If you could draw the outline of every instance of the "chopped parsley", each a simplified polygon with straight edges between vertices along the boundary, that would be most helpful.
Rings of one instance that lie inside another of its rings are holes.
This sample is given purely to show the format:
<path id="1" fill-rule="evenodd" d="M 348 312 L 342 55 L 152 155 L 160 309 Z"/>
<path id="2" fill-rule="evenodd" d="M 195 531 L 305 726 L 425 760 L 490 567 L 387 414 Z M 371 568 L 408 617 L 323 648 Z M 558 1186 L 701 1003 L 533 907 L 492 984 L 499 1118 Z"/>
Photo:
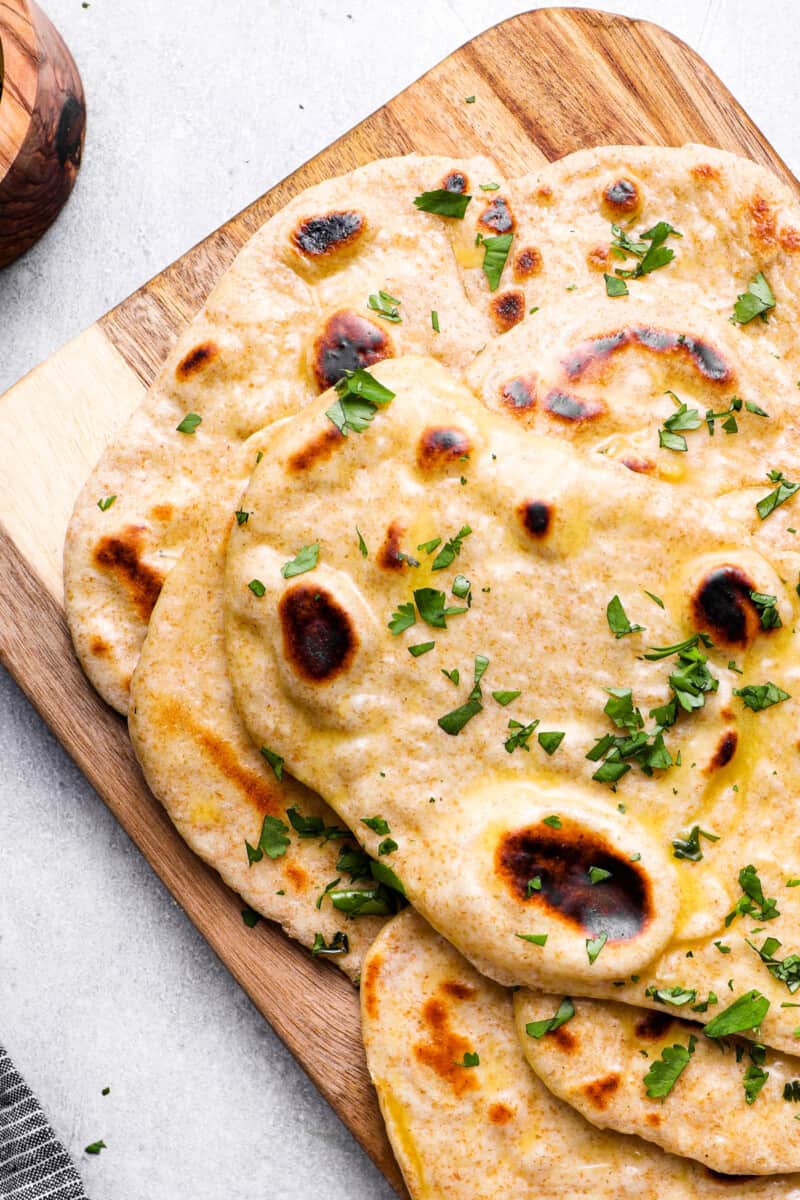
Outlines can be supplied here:
<path id="1" fill-rule="evenodd" d="M 102 1139 L 89 1144 L 85 1148 L 85 1153 L 92 1155 L 98 1155 L 102 1150 L 107 1148 L 106 1144 Z"/>
<path id="2" fill-rule="evenodd" d="M 782 959 L 775 958 L 775 952 L 781 947 L 781 943 L 776 937 L 768 937 L 759 949 L 747 938 L 747 943 L 759 956 L 771 975 L 785 985 L 792 995 L 800 989 L 800 955 L 795 953 L 788 955 Z"/>
<path id="3" fill-rule="evenodd" d="M 530 943 L 541 947 L 545 946 L 548 938 L 548 934 L 524 934 L 518 933 L 514 935 L 520 939 Z"/>
<path id="4" fill-rule="evenodd" d="M 768 312 L 774 308 L 776 301 L 768 282 L 762 272 L 758 273 L 749 285 L 746 292 L 738 295 L 731 319 L 732 323 L 741 325 L 746 324 L 759 316 L 766 322 Z"/>
<path id="5" fill-rule="evenodd" d="M 602 868 L 591 865 L 588 870 L 588 874 L 590 882 L 593 885 L 604 881 L 612 877 L 612 872 Z"/>
<path id="6" fill-rule="evenodd" d="M 604 278 L 607 296 L 612 297 L 628 296 L 629 292 L 627 284 L 625 280 L 614 275 L 604 273 Z"/>
<path id="7" fill-rule="evenodd" d="M 177 427 L 176 431 L 186 434 L 194 434 L 196 430 L 202 422 L 202 416 L 191 412 L 186 414 Z"/>
<path id="8" fill-rule="evenodd" d="M 551 815 L 543 819 L 543 823 L 551 828 L 558 829 L 562 827 L 562 823 L 560 817 L 557 815 Z"/>
<path id="9" fill-rule="evenodd" d="M 453 581 L 451 589 L 452 594 L 461 599 L 467 599 L 469 605 L 471 601 L 470 591 L 471 587 L 470 581 L 465 576 L 458 574 Z"/>
<path id="10" fill-rule="evenodd" d="M 442 668 L 442 674 L 452 683 L 457 686 L 460 681 L 460 674 L 458 668 L 454 668 L 450 672 Z"/>
<path id="11" fill-rule="evenodd" d="M 740 689 L 733 689 L 733 694 L 743 700 L 745 706 L 756 712 L 762 711 L 767 708 L 791 698 L 789 694 L 771 682 L 757 685 L 748 685 Z"/>
<path id="12" fill-rule="evenodd" d="M 777 596 L 751 591 L 748 596 L 759 612 L 761 628 L 767 630 L 782 627 L 782 623 L 777 607 Z"/>
<path id="13" fill-rule="evenodd" d="M 410 602 L 399 604 L 397 611 L 392 614 L 392 618 L 387 625 L 392 634 L 396 636 L 412 626 L 416 623 L 416 617 L 414 604 Z"/>
<path id="14" fill-rule="evenodd" d="M 538 1040 L 547 1034 L 556 1030 L 573 1018 L 575 1014 L 574 1006 L 570 998 L 565 998 L 561 1001 L 555 1014 L 549 1018 L 532 1022 L 526 1024 L 525 1029 L 528 1036 Z"/>
<path id="15" fill-rule="evenodd" d="M 713 843 L 719 840 L 719 836 L 702 829 L 699 825 L 694 825 L 686 837 L 679 837 L 672 840 L 673 856 L 678 859 L 696 862 L 704 859 L 700 843 L 700 836 Z"/>
<path id="16" fill-rule="evenodd" d="M 285 563 L 281 568 L 281 574 L 286 580 L 312 570 L 318 565 L 319 557 L 319 543 L 315 542 L 302 548 L 293 559 Z"/>
<path id="17" fill-rule="evenodd" d="M 466 703 L 446 714 L 438 719 L 438 725 L 446 733 L 452 735 L 458 735 L 468 722 L 475 716 L 483 710 L 483 705 L 478 698 L 469 699 Z"/>
<path id="18" fill-rule="evenodd" d="M 379 856 L 383 856 L 392 853 L 398 849 L 398 843 L 390 837 L 386 837 L 380 842 L 378 848 L 378 852 Z"/>
<path id="19" fill-rule="evenodd" d="M 362 534 L 356 525 L 356 531 L 358 539 L 358 547 L 362 557 L 368 557 L 368 549 Z"/>
<path id="20" fill-rule="evenodd" d="M 796 1079 L 791 1081 L 787 1081 L 784 1087 L 782 1095 L 783 1100 L 796 1103 L 800 1102 L 800 1080 Z"/>
<path id="21" fill-rule="evenodd" d="M 460 1062 L 456 1060 L 455 1065 L 465 1068 L 472 1068 L 480 1065 L 480 1058 L 478 1052 L 465 1052 L 463 1058 Z"/>
<path id="22" fill-rule="evenodd" d="M 559 747 L 565 736 L 565 731 L 542 731 L 537 734 L 537 740 L 539 744 L 548 756 L 552 756 Z"/>
<path id="23" fill-rule="evenodd" d="M 437 310 L 431 310 L 431 323 L 433 331 L 438 334 L 440 331 L 439 316 Z"/>
<path id="24" fill-rule="evenodd" d="M 392 323 L 401 323 L 401 318 L 398 307 L 402 302 L 384 291 L 380 290 L 377 294 L 371 294 L 368 299 L 368 306 L 378 317 Z"/>
<path id="25" fill-rule="evenodd" d="M 242 526 L 248 522 L 251 511 L 244 510 L 236 510 L 235 515 L 236 521 L 238 526 Z"/>
<path id="26" fill-rule="evenodd" d="M 487 184 L 479 184 L 480 189 L 485 192 L 491 192 L 499 190 L 500 186 L 498 182 L 491 182 Z"/>
<path id="27" fill-rule="evenodd" d="M 260 916 L 256 911 L 249 907 L 247 907 L 241 910 L 241 916 L 244 924 L 249 928 L 254 928 L 260 921 Z"/>
<path id="28" fill-rule="evenodd" d="M 280 781 L 283 777 L 284 760 L 282 757 L 265 746 L 261 746 L 260 752 L 272 769 L 276 778 Z"/>
<path id="29" fill-rule="evenodd" d="M 626 614 L 619 596 L 615 594 L 607 606 L 606 614 L 609 627 L 611 631 L 617 639 L 632 633 L 641 631 L 645 628 L 637 624 L 631 624 Z"/>
<path id="30" fill-rule="evenodd" d="M 509 754 L 520 748 L 529 752 L 530 748 L 528 744 L 530 738 L 540 723 L 539 719 L 535 719 L 527 725 L 510 718 L 508 725 L 510 733 L 503 745 Z"/>
<path id="31" fill-rule="evenodd" d="M 643 588 L 645 595 L 646 595 L 663 610 L 665 606 L 663 600 L 659 597 L 651 592 L 650 592 Z"/>
<path id="32" fill-rule="evenodd" d="M 770 1006 L 770 1001 L 757 990 L 752 989 L 740 997 L 706 1024 L 704 1031 L 707 1037 L 718 1038 L 756 1029 L 764 1019 Z"/>
<path id="33" fill-rule="evenodd" d="M 770 481 L 779 485 L 774 490 L 757 502 L 756 507 L 759 517 L 763 521 L 776 509 L 797 493 L 800 488 L 800 484 L 788 481 L 781 471 L 772 469 L 767 473 Z"/>
<path id="34" fill-rule="evenodd" d="M 348 429 L 360 433 L 367 429 L 373 419 L 378 408 L 387 405 L 396 394 L 381 384 L 368 372 L 362 368 L 358 368 L 348 372 L 334 385 L 338 398 L 325 414 L 332 422 L 343 436 L 347 436 Z"/>
<path id="35" fill-rule="evenodd" d="M 391 831 L 388 822 L 381 816 L 361 818 L 361 823 L 375 833 L 381 836 L 388 835 Z"/>
<path id="36" fill-rule="evenodd" d="M 750 864 L 740 870 L 738 877 L 740 886 L 744 894 L 737 902 L 734 908 L 725 918 L 725 926 L 727 929 L 738 915 L 751 915 L 758 921 L 768 921 L 776 918 L 781 914 L 777 908 L 777 900 L 773 898 L 765 898 L 759 876 L 754 866 Z"/>
<path id="37" fill-rule="evenodd" d="M 510 249 L 513 238 L 512 232 L 490 237 L 481 237 L 481 242 L 484 248 L 483 270 L 492 292 L 497 289 Z"/>
<path id="38" fill-rule="evenodd" d="M 747 1105 L 752 1105 L 769 1077 L 769 1073 L 764 1068 L 766 1049 L 764 1045 L 757 1043 L 751 1046 L 749 1050 L 751 1062 L 745 1071 L 743 1078 L 743 1085 Z"/>
<path id="39" fill-rule="evenodd" d="M 431 651 L 435 646 L 435 641 L 428 641 L 430 642 L 419 643 L 408 647 L 409 653 L 414 657 L 419 657 Z"/>
<path id="40" fill-rule="evenodd" d="M 465 607 L 446 607 L 446 597 L 445 593 L 429 587 L 414 590 L 414 599 L 420 616 L 429 626 L 437 628 L 447 628 L 447 616 L 463 614 L 469 610 Z"/>
<path id="41" fill-rule="evenodd" d="M 522 693 L 518 690 L 499 690 L 491 693 L 493 699 L 500 705 L 505 707 L 515 699 Z"/>
<path id="42" fill-rule="evenodd" d="M 464 525 L 456 535 L 444 544 L 432 563 L 431 570 L 436 571 L 449 567 L 460 553 L 463 540 L 472 533 L 470 525 Z"/>
<path id="43" fill-rule="evenodd" d="M 674 251 L 664 244 L 670 235 L 682 237 L 681 233 L 665 221 L 659 221 L 656 225 L 639 235 L 640 240 L 634 240 L 618 225 L 612 223 L 612 235 L 611 252 L 617 257 L 623 259 L 630 256 L 640 260 L 633 269 L 615 268 L 615 276 L 623 278 L 637 278 L 667 265 L 674 257 Z"/>
<path id="44" fill-rule="evenodd" d="M 329 944 L 323 934 L 319 932 L 315 933 L 311 952 L 313 956 L 346 954 L 349 953 L 349 939 L 346 933 L 340 931 L 336 931 Z"/>
<path id="45" fill-rule="evenodd" d="M 711 638 L 706 633 L 696 633 L 682 642 L 663 647 L 648 647 L 649 652 L 642 656 L 649 661 L 657 661 L 676 654 L 680 655 L 696 648 L 701 641 L 706 648 L 713 646 Z"/>
<path id="46" fill-rule="evenodd" d="M 677 1007 L 693 1003 L 696 999 L 696 990 L 676 986 L 669 988 L 658 988 L 650 985 L 645 992 L 645 996 L 655 999 L 658 1003 L 671 1005 Z"/>
<path id="47" fill-rule="evenodd" d="M 327 826 L 321 816 L 304 816 L 295 806 L 291 806 L 286 812 L 292 827 L 299 837 L 304 839 L 321 837 L 324 845 L 328 840 L 345 839 L 350 836 L 348 831 L 338 826 Z"/>
<path id="48" fill-rule="evenodd" d="M 114 503 L 117 497 L 115 494 L 97 501 L 97 506 L 101 511 L 106 512 Z"/>
<path id="49" fill-rule="evenodd" d="M 419 210 L 455 219 L 463 219 L 472 196 L 443 189 L 435 189 L 421 194 L 414 199 L 414 205 Z M 475 102 L 473 97 L 466 102 Z"/>
<path id="50" fill-rule="evenodd" d="M 262 860 L 264 855 L 273 860 L 283 856 L 290 844 L 289 827 L 279 818 L 268 814 L 264 816 L 259 840 L 255 847 L 245 840 L 248 862 L 249 866 Z"/>
<path id="51" fill-rule="evenodd" d="M 248 587 L 255 596 L 260 598 L 264 596 L 266 591 L 265 585 L 259 579 L 255 578 L 248 583 Z"/>
<path id="52" fill-rule="evenodd" d="M 670 1094 L 678 1079 L 687 1066 L 695 1050 L 697 1038 L 690 1034 L 688 1045 L 675 1044 L 662 1050 L 660 1059 L 652 1063 L 643 1079 L 648 1097 L 663 1100 Z"/>
<path id="53" fill-rule="evenodd" d="M 589 963 L 593 965 L 608 940 L 608 933 L 602 932 L 590 939 L 586 939 L 586 950 Z"/>

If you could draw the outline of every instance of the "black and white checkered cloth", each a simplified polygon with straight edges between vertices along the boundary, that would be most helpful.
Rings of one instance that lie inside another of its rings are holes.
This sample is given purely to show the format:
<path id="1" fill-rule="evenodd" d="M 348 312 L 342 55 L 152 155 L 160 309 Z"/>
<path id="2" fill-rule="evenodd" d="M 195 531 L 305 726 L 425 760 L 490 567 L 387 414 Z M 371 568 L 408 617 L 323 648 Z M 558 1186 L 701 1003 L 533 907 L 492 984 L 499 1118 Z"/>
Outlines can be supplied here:
<path id="1" fill-rule="evenodd" d="M 17 1071 L 4 1049 L 0 1045 L 0 1198 L 12 1200 L 87 1200 L 81 1181 L 65 1149 L 57 1139 L 36 1099 Z"/>

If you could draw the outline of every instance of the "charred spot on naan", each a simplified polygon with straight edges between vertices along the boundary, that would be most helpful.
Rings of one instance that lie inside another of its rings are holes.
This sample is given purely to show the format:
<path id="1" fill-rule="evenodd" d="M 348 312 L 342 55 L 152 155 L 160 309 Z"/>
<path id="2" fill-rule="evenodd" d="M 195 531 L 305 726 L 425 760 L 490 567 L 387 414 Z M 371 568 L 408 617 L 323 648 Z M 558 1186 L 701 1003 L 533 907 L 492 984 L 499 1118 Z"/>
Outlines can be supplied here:
<path id="1" fill-rule="evenodd" d="M 378 362 L 394 356 L 393 344 L 386 330 L 353 310 L 343 309 L 332 314 L 314 342 L 312 350 L 312 369 L 319 391 L 323 392 L 337 383 L 349 371 L 369 367 Z"/>
<path id="2" fill-rule="evenodd" d="M 549 1035 L 550 1043 L 555 1045 L 563 1052 L 567 1054 L 573 1054 L 578 1048 L 579 1042 L 576 1034 L 565 1026 L 560 1026 Z"/>
<path id="3" fill-rule="evenodd" d="M 488 1108 L 487 1113 L 490 1123 L 498 1126 L 502 1126 L 509 1123 L 515 1117 L 515 1111 L 507 1105 L 501 1102 L 493 1102 Z"/>
<path id="4" fill-rule="evenodd" d="M 722 565 L 708 572 L 697 586 L 691 599 L 691 605 L 694 624 L 697 629 L 710 634 L 715 641 L 731 645 L 748 645 L 760 630 L 760 612 L 749 595 L 759 589 L 741 568 L 731 565 Z"/>
<path id="5" fill-rule="evenodd" d="M 465 1054 L 474 1052 L 475 1048 L 470 1040 L 453 1029 L 451 1019 L 452 1004 L 443 988 L 439 988 L 439 993 L 424 1002 L 421 1013 L 422 1022 L 427 1034 L 426 1040 L 417 1042 L 413 1047 L 413 1053 L 417 1060 L 435 1072 L 452 1090 L 456 1097 L 477 1089 L 479 1084 L 475 1069 L 462 1066 Z"/>
<path id="6" fill-rule="evenodd" d="M 618 1072 L 609 1072 L 607 1075 L 583 1085 L 581 1090 L 593 1107 L 601 1111 L 605 1110 L 613 1096 L 619 1088 L 622 1079 Z"/>
<path id="7" fill-rule="evenodd" d="M 654 472 L 655 468 L 655 464 L 648 459 L 636 458 L 630 456 L 621 460 L 624 466 L 635 473 L 650 474 Z"/>
<path id="8" fill-rule="evenodd" d="M 720 350 L 700 338 L 652 326 L 636 326 L 617 329 L 580 343 L 561 362 L 568 380 L 573 381 L 588 375 L 596 378 L 611 357 L 624 348 L 638 346 L 652 353 L 674 355 L 685 359 L 687 363 L 698 371 L 705 381 L 717 384 L 730 384 L 734 378 L 734 371 Z"/>
<path id="9" fill-rule="evenodd" d="M 790 226 L 782 227 L 779 233 L 779 242 L 782 250 L 789 253 L 795 253 L 800 251 L 800 230 Z"/>
<path id="10" fill-rule="evenodd" d="M 625 940 L 638 936 L 650 922 L 653 914 L 650 882 L 639 865 L 617 851 L 601 835 L 563 817 L 560 827 L 555 829 L 542 823 L 504 834 L 497 845 L 494 868 L 514 897 L 527 905 L 543 909 L 592 936 L 605 932 L 610 941 Z M 593 885 L 588 872 L 591 866 L 610 871 L 610 877 Z M 538 890 L 529 890 L 528 883 L 538 876 L 541 885 Z"/>
<path id="11" fill-rule="evenodd" d="M 117 579 L 127 592 L 130 600 L 141 619 L 148 622 L 166 576 L 144 561 L 143 552 L 147 530 L 144 526 L 128 525 L 117 533 L 103 536 L 96 544 L 93 556 L 96 567 Z"/>
<path id="12" fill-rule="evenodd" d="M 441 985 L 441 990 L 455 999 L 464 1000 L 472 999 L 476 994 L 477 989 L 474 985 L 458 980 L 446 980 Z"/>
<path id="13" fill-rule="evenodd" d="M 667 1013 L 659 1011 L 650 1011 L 637 1018 L 634 1028 L 638 1038 L 648 1041 L 658 1041 L 662 1039 L 673 1024 L 675 1019 Z"/>
<path id="14" fill-rule="evenodd" d="M 325 589 L 308 583 L 302 583 L 288 589 L 281 597 L 278 607 L 285 658 L 299 676 L 313 683 L 328 683 L 350 665 L 358 645 L 358 637 L 351 617 Z"/>
<path id="15" fill-rule="evenodd" d="M 748 208 L 751 240 L 760 248 L 767 248 L 773 246 L 777 239 L 777 217 L 768 200 L 757 192 L 749 199 Z"/>
<path id="16" fill-rule="evenodd" d="M 305 256 L 314 260 L 333 256 L 344 248 L 349 248 L 362 234 L 366 226 L 366 218 L 362 213 L 352 210 L 337 210 L 307 218 L 299 222 L 291 233 L 291 240 L 296 249 Z"/>
<path id="17" fill-rule="evenodd" d="M 608 245 L 598 245 L 587 253 L 587 264 L 590 269 L 601 271 L 607 271 L 610 261 L 610 251 Z"/>
<path id="18" fill-rule="evenodd" d="M 284 860 L 282 863 L 282 874 L 283 878 L 291 887 L 296 894 L 303 894 L 309 890 L 310 879 L 305 869 L 299 864 L 290 860 Z"/>
<path id="19" fill-rule="evenodd" d="M 606 405 L 598 399 L 584 398 L 578 395 L 559 388 L 549 390 L 543 401 L 543 409 L 552 416 L 563 422 L 571 424 L 580 424 L 596 419 L 606 413 Z"/>
<path id="20" fill-rule="evenodd" d="M 112 649 L 110 645 L 105 639 L 98 635 L 93 635 L 89 644 L 89 650 L 92 655 L 99 658 L 110 657 L 112 653 Z"/>
<path id="21" fill-rule="evenodd" d="M 500 400 L 504 407 L 517 414 L 529 411 L 535 407 L 536 401 L 536 382 L 533 376 L 512 378 L 500 386 Z"/>
<path id="22" fill-rule="evenodd" d="M 489 309 L 496 328 L 499 333 L 506 332 L 523 320 L 525 313 L 525 293 L 518 289 L 510 289 L 495 296 L 490 302 Z"/>
<path id="23" fill-rule="evenodd" d="M 518 250 L 514 255 L 512 272 L 515 282 L 522 282 L 540 273 L 543 265 L 542 254 L 538 248 L 531 246 L 527 246 Z"/>
<path id="24" fill-rule="evenodd" d="M 660 1126 L 661 1122 L 661 1115 L 657 1112 L 649 1112 L 645 1114 L 645 1119 L 646 1123 L 655 1128 Z"/>
<path id="25" fill-rule="evenodd" d="M 402 539 L 406 532 L 404 527 L 397 521 L 391 521 L 387 529 L 386 535 L 376 557 L 376 562 L 379 567 L 386 570 L 401 570 L 407 565 L 413 565 L 408 562 L 408 557 L 403 555 L 401 547 Z"/>
<path id="26" fill-rule="evenodd" d="M 220 352 L 219 348 L 211 339 L 198 345 L 191 350 L 180 360 L 175 369 L 175 376 L 179 381 L 184 382 L 204 369 L 217 358 Z"/>
<path id="27" fill-rule="evenodd" d="M 367 1015 L 373 1019 L 377 1019 L 379 1004 L 379 989 L 378 982 L 381 969 L 384 961 L 381 955 L 376 952 L 372 952 L 367 961 L 361 978 L 361 990 Z"/>
<path id="28" fill-rule="evenodd" d="M 510 205 L 504 197 L 497 195 L 488 201 L 478 219 L 478 224 L 483 227 L 486 236 L 491 236 L 513 232 L 516 227 L 516 220 Z"/>
<path id="29" fill-rule="evenodd" d="M 446 174 L 441 181 L 440 187 L 444 190 L 458 194 L 466 194 L 469 190 L 469 181 L 467 175 L 462 171 L 455 169 Z"/>
<path id="30" fill-rule="evenodd" d="M 431 426 L 424 430 L 418 441 L 416 457 L 418 469 L 428 472 L 463 462 L 470 454 L 473 448 L 471 439 L 465 431 L 457 427 Z"/>
<path id="31" fill-rule="evenodd" d="M 306 444 L 291 454 L 286 462 L 290 471 L 295 472 L 305 471 L 330 458 L 337 447 L 345 443 L 345 436 L 330 422 L 326 427 L 312 437 Z"/>
<path id="32" fill-rule="evenodd" d="M 729 764 L 735 755 L 738 743 L 738 733 L 733 729 L 722 732 L 719 741 L 710 761 L 705 769 L 705 774 L 710 774 Z"/>
<path id="33" fill-rule="evenodd" d="M 602 193 L 602 206 L 606 213 L 614 220 L 635 215 L 642 208 L 642 197 L 640 189 L 634 181 L 626 177 L 620 177 L 607 184 Z"/>
<path id="34" fill-rule="evenodd" d="M 526 532 L 534 539 L 540 540 L 546 536 L 550 529 L 553 512 L 553 505 L 547 501 L 539 500 L 525 500 L 517 508 L 518 515 Z"/>
<path id="35" fill-rule="evenodd" d="M 690 169 L 690 174 L 696 179 L 706 183 L 717 182 L 722 178 L 721 170 L 713 165 L 708 163 L 701 163 L 693 165 Z"/>
<path id="36" fill-rule="evenodd" d="M 174 517 L 174 508 L 172 504 L 168 503 L 157 503 L 150 508 L 148 515 L 152 520 L 166 524 Z"/>

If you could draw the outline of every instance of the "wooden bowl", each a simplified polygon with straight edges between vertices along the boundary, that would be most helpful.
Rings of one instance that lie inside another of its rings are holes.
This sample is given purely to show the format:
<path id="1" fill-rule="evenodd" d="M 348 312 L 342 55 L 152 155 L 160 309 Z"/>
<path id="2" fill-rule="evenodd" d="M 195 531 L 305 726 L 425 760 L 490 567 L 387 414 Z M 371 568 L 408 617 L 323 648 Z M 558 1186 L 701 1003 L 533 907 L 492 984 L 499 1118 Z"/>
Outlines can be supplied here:
<path id="1" fill-rule="evenodd" d="M 57 31 L 33 0 L 2 0 L 0 7 L 0 38 L 4 62 L 4 83 L 0 106 L 0 267 L 6 266 L 31 246 L 52 223 L 69 196 L 81 162 L 85 124 L 84 92 L 75 63 Z"/>

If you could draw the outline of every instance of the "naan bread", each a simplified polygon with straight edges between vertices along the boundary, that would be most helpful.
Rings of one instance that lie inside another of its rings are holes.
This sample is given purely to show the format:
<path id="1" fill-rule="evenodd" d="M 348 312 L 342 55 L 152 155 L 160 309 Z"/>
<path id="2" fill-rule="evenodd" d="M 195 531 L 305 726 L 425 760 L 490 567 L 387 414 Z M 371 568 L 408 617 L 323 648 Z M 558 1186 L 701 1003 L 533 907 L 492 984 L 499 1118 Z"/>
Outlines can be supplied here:
<path id="1" fill-rule="evenodd" d="M 454 247 L 456 221 L 417 210 L 412 201 L 420 192 L 444 186 L 458 191 L 473 188 L 477 194 L 471 206 L 475 222 L 491 203 L 478 186 L 500 178 L 490 160 L 409 157 L 381 160 L 304 191 L 263 226 L 244 247 L 177 344 L 141 406 L 105 452 L 77 500 L 68 531 L 65 553 L 66 612 L 79 658 L 96 689 L 121 713 L 127 710 L 129 684 L 155 600 L 167 574 L 193 536 L 208 495 L 233 508 L 254 460 L 242 454 L 242 443 L 258 429 L 301 408 L 349 369 L 401 352 L 430 353 L 461 372 L 495 330 L 485 303 L 478 309 L 465 302 L 462 274 Z M 401 323 L 387 322 L 368 307 L 368 297 L 381 290 L 400 300 Z M 188 413 L 203 418 L 193 433 L 176 430 Z M 440 333 L 432 328 L 432 309 L 438 313 Z M 114 496 L 113 504 L 102 511 L 97 504 Z"/>
<path id="2" fill-rule="evenodd" d="M 342 825 L 317 795 L 286 775 L 280 780 L 249 740 L 234 708 L 224 654 L 222 590 L 225 544 L 232 513 L 223 513 L 213 522 L 196 530 L 193 541 L 161 590 L 132 682 L 129 727 L 134 748 L 150 788 L 163 804 L 185 841 L 258 913 L 281 924 L 287 934 L 310 948 L 321 933 L 326 947 L 337 946 L 336 933 L 346 933 L 350 950 L 329 956 L 353 978 L 360 972 L 362 955 L 382 924 L 380 917 L 362 916 L 352 921 L 333 907 L 329 895 L 316 905 L 328 885 L 337 878 L 347 887 L 351 874 L 336 867 L 343 848 L 353 846 L 349 838 L 299 837 L 286 813 L 291 808 L 307 819 L 316 817 L 327 831 Z M 249 865 L 245 842 L 258 846 L 262 822 L 267 815 L 284 823 L 285 853 Z"/>
<path id="3" fill-rule="evenodd" d="M 527 1025 L 549 1020 L 558 1010 L 561 998 L 523 990 L 514 995 L 517 1032 L 528 1063 L 556 1097 L 572 1105 L 596 1127 L 637 1135 L 674 1153 L 696 1159 L 716 1171 L 737 1174 L 775 1174 L 800 1170 L 800 1134 L 797 1127 L 800 1096 L 800 1059 L 767 1050 L 752 1057 L 753 1048 L 729 1038 L 717 1043 L 703 1036 L 701 1027 L 671 1014 L 689 1011 L 689 1004 L 661 1015 L 612 1002 L 574 1000 L 574 1016 L 557 1030 L 534 1037 L 525 1032 Z M 693 1052 L 665 1099 L 648 1097 L 645 1078 L 666 1049 L 668 1058 L 674 1045 Z M 747 1103 L 745 1081 L 754 1099 Z M 728 1002 L 722 995 L 715 1013 Z M 790 1099 L 783 1098 L 788 1084 Z"/>
<path id="4" fill-rule="evenodd" d="M 794 627 L 797 595 L 719 506 L 694 497 L 688 506 L 678 489 L 524 429 L 508 415 L 490 413 L 430 359 L 403 359 L 378 365 L 374 373 L 395 395 L 364 432 L 332 436 L 325 395 L 275 433 L 241 503 L 250 519 L 230 535 L 226 584 L 227 653 L 237 705 L 254 741 L 280 754 L 298 777 L 321 792 L 372 855 L 381 840 L 362 821 L 380 815 L 399 846 L 387 859 L 419 911 L 485 973 L 499 981 L 658 1006 L 645 989 L 678 986 L 738 995 L 755 988 L 771 1000 L 759 1037 L 791 1050 L 796 1020 L 786 1008 L 796 969 L 782 960 L 800 947 L 800 897 L 785 884 L 800 869 L 800 835 L 795 810 L 800 660 Z M 630 689 L 643 716 L 673 700 L 685 670 L 700 672 L 694 712 L 683 712 L 664 734 L 667 754 L 654 736 L 651 775 L 635 766 L 614 784 L 591 779 L 601 762 L 586 757 L 601 736 L 624 736 L 604 713 L 609 689 Z M 675 647 L 699 628 L 714 642 L 706 663 L 671 655 L 648 662 L 648 647 Z M 790 697 L 762 711 L 752 711 L 733 691 L 770 681 Z M 644 631 L 614 637 L 606 611 L 615 594 Z M 748 866 L 774 908 L 762 915 L 759 903 L 737 913 Z M 287 579 L 281 571 L 300 549 L 319 542 L 317 568 Z M 441 606 L 465 604 L 452 591 L 457 573 L 471 580 L 471 608 L 443 622 Z M 774 596 L 782 627 L 764 628 L 750 592 Z M 445 570 L 431 569 L 446 542 L 468 527 Z M 764 962 L 757 952 L 768 932 L 783 943 L 774 963 Z M 393 613 L 414 615 L 416 623 L 394 636 L 387 626 Z M 481 702 L 476 709 L 472 669 L 482 667 Z M 751 948 L 752 929 L 769 919 L 769 927 Z M 493 691 L 521 693 L 504 707 Z M 408 649 L 431 642 L 434 648 L 417 658 Z M 590 866 L 612 874 L 592 881 Z M 558 747 L 545 734 L 565 733 Z"/>
<path id="5" fill-rule="evenodd" d="M 640 1139 L 598 1130 L 553 1096 L 527 1066 L 515 1033 L 511 995 L 479 974 L 416 914 L 408 910 L 388 923 L 367 954 L 362 980 L 362 1022 L 368 1063 L 392 1145 L 413 1200 L 574 1200 L 635 1200 L 657 1196 L 661 1200 L 702 1200 L 733 1195 L 764 1200 L 798 1200 L 800 1176 L 732 1179 L 718 1176 L 691 1160 L 674 1156 Z M 465 1056 L 478 1054 L 479 1064 L 463 1067 Z"/>

